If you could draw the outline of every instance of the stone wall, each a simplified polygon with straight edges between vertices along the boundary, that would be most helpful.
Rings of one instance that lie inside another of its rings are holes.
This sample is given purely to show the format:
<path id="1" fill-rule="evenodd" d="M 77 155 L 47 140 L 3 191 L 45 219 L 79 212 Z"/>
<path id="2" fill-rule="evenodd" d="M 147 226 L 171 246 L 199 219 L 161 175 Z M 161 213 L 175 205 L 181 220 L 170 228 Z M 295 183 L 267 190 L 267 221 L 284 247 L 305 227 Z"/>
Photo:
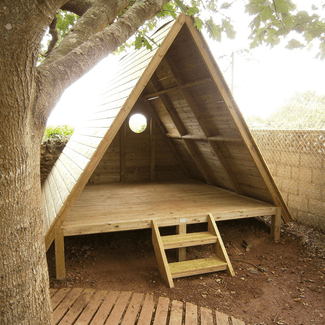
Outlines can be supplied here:
<path id="1" fill-rule="evenodd" d="M 45 142 L 41 144 L 41 159 L 40 164 L 41 180 L 42 185 L 52 168 L 61 153 L 65 146 L 67 141 L 63 141 L 50 139 L 45 141 Z"/>
<path id="2" fill-rule="evenodd" d="M 306 225 L 325 230 L 325 131 L 321 131 L 299 130 L 295 131 L 281 130 L 253 130 L 251 131 L 268 166 L 280 190 L 283 197 L 296 221 Z"/>

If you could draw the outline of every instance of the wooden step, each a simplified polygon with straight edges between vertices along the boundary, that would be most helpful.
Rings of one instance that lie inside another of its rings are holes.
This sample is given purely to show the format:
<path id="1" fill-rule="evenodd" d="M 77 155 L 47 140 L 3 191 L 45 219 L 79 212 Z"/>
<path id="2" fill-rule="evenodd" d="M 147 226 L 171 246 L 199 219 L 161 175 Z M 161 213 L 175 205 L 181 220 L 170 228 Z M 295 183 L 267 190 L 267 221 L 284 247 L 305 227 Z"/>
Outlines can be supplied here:
<path id="1" fill-rule="evenodd" d="M 198 232 L 196 233 L 190 233 L 174 235 L 166 236 L 162 236 L 162 241 L 164 248 L 165 249 L 169 249 L 194 246 L 209 244 L 212 244 L 217 242 L 217 237 L 209 232 Z"/>
<path id="2" fill-rule="evenodd" d="M 213 272 L 221 271 L 226 270 L 228 266 L 227 263 L 216 257 L 211 258 L 207 258 L 187 261 L 172 263 L 169 264 L 170 271 L 173 278 L 177 278 L 195 275 Z"/>

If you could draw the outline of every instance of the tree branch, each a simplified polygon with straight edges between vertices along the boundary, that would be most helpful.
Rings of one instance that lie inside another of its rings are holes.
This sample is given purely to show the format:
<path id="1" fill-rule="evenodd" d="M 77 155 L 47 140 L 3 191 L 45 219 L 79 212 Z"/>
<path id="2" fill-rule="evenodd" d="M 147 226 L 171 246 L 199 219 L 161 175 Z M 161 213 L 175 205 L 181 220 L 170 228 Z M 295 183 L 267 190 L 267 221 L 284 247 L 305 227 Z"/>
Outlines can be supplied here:
<path id="1" fill-rule="evenodd" d="M 52 22 L 49 26 L 49 33 L 52 37 L 52 38 L 47 51 L 44 55 L 44 56 L 48 56 L 53 50 L 59 38 L 58 36 L 57 23 L 57 17 L 55 16 Z"/>
<path id="2" fill-rule="evenodd" d="M 71 51 L 65 56 L 49 65 L 42 65 L 37 68 L 39 84 L 39 92 L 41 95 L 38 99 L 36 115 L 40 115 L 37 117 L 47 119 L 59 98 L 65 89 L 96 65 L 99 61 L 122 45 L 127 39 L 135 33 L 137 29 L 153 16 L 162 10 L 163 5 L 169 0 L 147 0 L 137 2 L 121 17 L 114 23 L 91 37 L 77 48 Z"/>
<path id="3" fill-rule="evenodd" d="M 282 17 L 281 19 L 278 13 L 277 7 L 275 1 L 273 0 L 274 10 L 275 14 L 277 18 L 285 29 L 289 32 L 289 31 L 285 25 L 282 19 Z"/>
<path id="4" fill-rule="evenodd" d="M 72 12 L 80 16 L 84 15 L 89 8 L 93 5 L 96 0 L 69 0 L 66 4 L 61 7 L 60 9 Z"/>
<path id="5" fill-rule="evenodd" d="M 100 31 L 112 22 L 113 22 L 119 12 L 120 13 L 128 4 L 130 0 L 97 0 L 93 5 L 77 22 L 73 27 L 69 33 L 65 37 L 60 44 L 42 64 L 46 65 L 50 64 L 64 56 L 84 42 L 91 36 L 96 33 Z"/>

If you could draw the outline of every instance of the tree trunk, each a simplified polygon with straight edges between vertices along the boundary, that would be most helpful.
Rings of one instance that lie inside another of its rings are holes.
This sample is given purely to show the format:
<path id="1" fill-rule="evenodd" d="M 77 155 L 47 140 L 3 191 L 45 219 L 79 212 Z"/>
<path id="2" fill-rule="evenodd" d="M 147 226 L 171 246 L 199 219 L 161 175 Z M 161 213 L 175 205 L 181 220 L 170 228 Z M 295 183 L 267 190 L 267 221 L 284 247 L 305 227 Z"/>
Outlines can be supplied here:
<path id="1" fill-rule="evenodd" d="M 10 121 L 10 126 L 1 118 L 0 130 L 7 130 L 5 139 L 1 134 L 0 166 L 1 170 L 0 193 L 1 197 L 0 202 L 1 217 L 0 232 L 0 257 L 1 261 L 0 272 L 0 324 L 51 324 L 51 308 L 49 295 L 48 276 L 43 234 L 42 229 L 42 217 L 40 187 L 39 162 L 40 149 L 39 141 L 32 141 L 28 127 L 23 128 L 19 120 Z"/>
<path id="2" fill-rule="evenodd" d="M 32 0 L 13 4 L 11 1 L 5 0 L 4 7 L 1 6 L 0 53 L 0 78 L 1 82 L 0 91 L 0 324 L 13 325 L 43 325 L 52 323 L 48 276 L 42 222 L 41 190 L 40 183 L 40 144 L 45 125 L 45 119 L 35 118 L 35 105 L 38 96 L 37 81 L 35 70 L 40 41 L 43 35 L 45 27 L 53 18 L 56 9 L 49 11 L 49 7 L 44 1 L 43 6 Z M 48 9 L 48 14 L 44 19 L 44 9 Z"/>
<path id="3" fill-rule="evenodd" d="M 33 104 L 30 100 L 33 96 L 33 74 L 20 74 L 10 69 L 5 84 L 1 87 L 0 96 L 0 324 L 51 324 L 51 310 L 49 294 L 48 276 L 43 234 L 40 177 L 40 142 L 45 123 L 35 123 L 31 108 Z"/>

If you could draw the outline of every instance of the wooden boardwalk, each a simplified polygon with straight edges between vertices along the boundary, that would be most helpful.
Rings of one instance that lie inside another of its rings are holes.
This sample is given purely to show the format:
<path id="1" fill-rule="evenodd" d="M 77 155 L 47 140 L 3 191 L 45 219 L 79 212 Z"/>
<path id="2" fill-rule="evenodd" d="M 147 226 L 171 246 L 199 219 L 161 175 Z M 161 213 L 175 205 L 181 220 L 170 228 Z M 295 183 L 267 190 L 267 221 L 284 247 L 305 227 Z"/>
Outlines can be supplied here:
<path id="1" fill-rule="evenodd" d="M 178 301 L 171 301 L 165 297 L 161 297 L 155 303 L 153 295 L 149 294 L 126 292 L 97 290 L 93 289 L 69 288 L 51 289 L 54 324 L 96 325 L 135 325 L 198 325 L 245 325 L 244 322 L 233 317 L 204 307 L 199 307 L 190 303 Z"/>

